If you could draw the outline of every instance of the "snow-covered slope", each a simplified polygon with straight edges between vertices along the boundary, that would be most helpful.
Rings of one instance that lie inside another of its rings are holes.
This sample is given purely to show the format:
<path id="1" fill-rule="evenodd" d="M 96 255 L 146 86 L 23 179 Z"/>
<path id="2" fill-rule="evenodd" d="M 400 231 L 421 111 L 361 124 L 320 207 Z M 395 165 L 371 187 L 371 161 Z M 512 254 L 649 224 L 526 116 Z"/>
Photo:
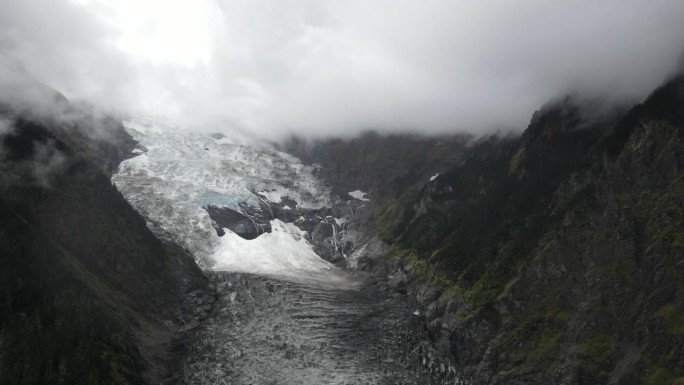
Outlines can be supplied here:
<path id="1" fill-rule="evenodd" d="M 331 264 L 323 260 L 314 251 L 312 246 L 304 237 L 304 232 L 291 223 L 285 223 L 276 219 L 271 222 L 272 232 L 264 234 L 253 240 L 247 240 L 228 230 L 221 243 L 212 257 L 216 262 L 213 268 L 220 271 L 233 271 L 254 273 L 275 276 L 296 272 L 300 275 L 310 275 L 335 268 Z"/>
<path id="2" fill-rule="evenodd" d="M 147 218 L 149 227 L 160 236 L 175 240 L 191 252 L 202 267 L 275 275 L 292 275 L 304 271 L 312 272 L 332 269 L 331 265 L 318 257 L 299 229 L 292 225 L 272 220 L 273 233 L 263 235 L 252 241 L 244 240 L 228 230 L 223 238 L 218 236 L 204 207 L 209 205 L 229 208 L 243 213 L 245 206 L 259 211 L 266 199 L 278 202 L 286 196 L 295 201 L 300 209 L 313 209 L 331 206 L 330 194 L 327 188 L 313 176 L 311 167 L 303 165 L 297 158 L 276 150 L 272 145 L 256 139 L 185 131 L 147 121 L 126 121 L 123 125 L 140 144 L 139 155 L 123 162 L 112 180 L 132 205 Z"/>

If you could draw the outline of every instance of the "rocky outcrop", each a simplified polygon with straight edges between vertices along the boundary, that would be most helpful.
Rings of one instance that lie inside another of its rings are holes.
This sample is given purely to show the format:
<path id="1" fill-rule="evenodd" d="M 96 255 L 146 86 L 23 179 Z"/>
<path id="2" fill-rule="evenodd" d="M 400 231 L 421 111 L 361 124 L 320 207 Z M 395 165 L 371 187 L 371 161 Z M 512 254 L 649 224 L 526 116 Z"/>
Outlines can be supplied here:
<path id="1" fill-rule="evenodd" d="M 208 282 L 189 255 L 178 246 L 160 241 L 147 228 L 145 222 L 110 183 L 110 171 L 132 148 L 131 139 L 114 119 L 98 117 L 71 105 L 68 114 L 49 117 L 37 116 L 5 106 L 0 111 L 0 119 L 8 128 L 0 139 L 1 156 L 0 177 L 0 253 L 2 261 L 0 270 L 0 384 L 68 383 L 73 384 L 109 383 L 114 384 L 162 383 L 169 374 L 174 340 L 184 331 L 194 327 L 211 308 L 215 296 Z"/>
<path id="2" fill-rule="evenodd" d="M 422 176 L 367 213 L 357 228 L 361 234 L 347 236 L 355 242 L 354 265 L 387 276 L 395 289 L 420 300 L 426 325 L 437 347 L 449 352 L 463 377 L 476 384 L 668 384 L 683 381 L 681 324 L 684 319 L 681 234 L 684 229 L 682 170 L 684 164 L 683 131 L 684 80 L 678 77 L 653 93 L 645 102 L 630 109 L 607 109 L 594 102 L 584 102 L 575 97 L 554 101 L 537 112 L 522 137 L 490 137 L 469 143 L 453 166 L 426 171 Z M 344 169 L 343 163 L 362 164 L 358 159 L 345 159 L 337 169 Z M 391 185 L 393 179 L 378 178 L 377 183 Z M 395 175 L 398 171 L 387 165 L 386 175 Z M 323 147 L 311 152 L 325 153 L 330 148 Z M 336 142 L 329 151 L 339 151 Z M 330 172 L 322 163 L 321 173 Z"/>
<path id="3" fill-rule="evenodd" d="M 307 239 L 314 247 L 315 252 L 324 259 L 339 266 L 347 266 L 347 256 L 353 251 L 351 243 L 347 239 L 348 221 L 352 216 L 354 212 L 365 205 L 364 201 L 352 199 L 342 200 L 337 198 L 331 206 L 318 209 L 301 208 L 296 201 L 288 197 L 282 197 L 279 202 L 268 201 L 266 197 L 255 191 L 253 193 L 260 197 L 260 208 L 255 208 L 245 204 L 240 205 L 240 212 L 226 207 L 210 206 L 205 207 L 219 236 L 225 235 L 225 228 L 245 239 L 254 239 L 262 234 L 271 232 L 270 220 L 277 219 L 287 223 L 292 223 L 305 232 Z"/>
<path id="4" fill-rule="evenodd" d="M 249 240 L 253 239 L 266 232 L 270 232 L 271 228 L 270 223 L 264 219 L 260 212 L 252 212 L 250 216 L 241 213 L 226 207 L 207 206 L 206 209 L 213 222 L 218 235 L 222 237 L 225 233 L 223 229 L 226 228 L 232 231 L 241 237 Z"/>
<path id="5" fill-rule="evenodd" d="M 389 199 L 401 194 L 413 186 L 418 181 L 427 181 L 434 173 L 458 162 L 463 154 L 462 149 L 466 147 L 472 138 L 467 135 L 454 135 L 438 137 L 427 137 L 409 134 L 384 136 L 370 132 L 352 140 L 333 139 L 314 141 L 293 137 L 284 144 L 280 145 L 283 150 L 296 156 L 306 163 L 320 165 L 319 175 L 330 183 L 333 194 L 344 200 L 349 199 L 348 192 L 358 190 L 367 192 L 372 201 L 385 203 Z"/>

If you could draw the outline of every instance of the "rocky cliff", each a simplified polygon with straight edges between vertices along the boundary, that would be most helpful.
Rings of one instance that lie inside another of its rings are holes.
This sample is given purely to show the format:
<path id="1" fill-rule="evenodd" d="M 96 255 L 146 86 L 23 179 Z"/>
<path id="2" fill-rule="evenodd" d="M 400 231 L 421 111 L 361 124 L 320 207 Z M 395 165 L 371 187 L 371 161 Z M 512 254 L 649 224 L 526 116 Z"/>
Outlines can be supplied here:
<path id="1" fill-rule="evenodd" d="M 355 142 L 330 141 L 290 147 L 296 154 L 321 165 L 322 173 L 333 183 L 365 174 L 371 200 L 380 200 L 360 221 L 365 223 L 357 248 L 375 250 L 364 254 L 357 265 L 386 274 L 398 290 L 408 292 L 423 303 L 425 320 L 436 344 L 450 353 L 457 366 L 476 384 L 683 384 L 684 264 L 684 185 L 682 181 L 684 117 L 684 79 L 677 77 L 655 91 L 643 103 L 630 108 L 604 108 L 601 104 L 570 97 L 550 103 L 537 112 L 521 137 L 492 137 L 446 145 L 445 154 L 459 154 L 435 164 L 435 151 L 416 152 L 415 159 L 403 154 L 411 138 L 383 140 L 376 136 L 373 147 L 384 153 L 396 154 L 394 163 L 365 162 L 373 151 L 359 151 Z M 421 139 L 438 148 L 443 139 Z M 398 180 L 396 175 L 407 175 L 408 180 Z"/>
<path id="2" fill-rule="evenodd" d="M 0 174 L 0 384 L 7 384 L 125 384 L 163 383 L 170 375 L 171 351 L 180 332 L 194 325 L 208 311 L 214 298 L 207 281 L 188 254 L 177 246 L 160 241 L 147 229 L 145 221 L 132 209 L 110 181 L 110 172 L 132 148 L 133 142 L 115 119 L 101 116 L 86 108 L 74 106 L 59 94 L 59 101 L 49 112 L 36 110 L 36 104 L 24 106 L 5 103 L 0 109 L 0 155 L 1 159 Z"/>

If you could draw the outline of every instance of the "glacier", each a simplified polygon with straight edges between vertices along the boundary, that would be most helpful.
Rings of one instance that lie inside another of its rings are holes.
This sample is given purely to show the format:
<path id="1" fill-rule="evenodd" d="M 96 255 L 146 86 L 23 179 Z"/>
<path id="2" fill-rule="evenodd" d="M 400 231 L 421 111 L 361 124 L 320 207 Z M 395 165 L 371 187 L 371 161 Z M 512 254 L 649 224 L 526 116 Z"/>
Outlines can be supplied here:
<path id="1" fill-rule="evenodd" d="M 451 368 L 430 343 L 429 335 L 414 301 L 398 293 L 386 282 L 356 269 L 361 258 L 377 251 L 377 246 L 366 244 L 356 250 L 351 239 L 356 236 L 354 212 L 371 203 L 365 192 L 358 190 L 334 196 L 326 185 L 316 177 L 316 169 L 258 139 L 232 133 L 214 134 L 185 130 L 148 120 L 124 121 L 124 126 L 138 143 L 133 157 L 122 162 L 111 180 L 136 210 L 147 220 L 148 227 L 160 237 L 176 242 L 188 250 L 216 287 L 217 301 L 210 315 L 188 335 L 186 349 L 171 383 L 207 385 L 221 383 L 287 384 L 304 383 L 359 384 L 377 383 L 446 384 L 446 377 L 432 369 L 438 364 Z"/>
<path id="2" fill-rule="evenodd" d="M 291 224 L 275 219 L 271 221 L 272 233 L 263 234 L 253 240 L 244 240 L 226 228 L 224 237 L 219 236 L 205 207 L 210 206 L 225 207 L 240 212 L 250 209 L 258 211 L 268 202 L 279 203 L 285 198 L 295 202 L 298 209 L 316 209 L 332 206 L 330 190 L 313 175 L 314 167 L 305 165 L 297 158 L 277 150 L 273 145 L 257 138 L 233 134 L 212 134 L 187 130 L 146 119 L 123 121 L 124 126 L 138 143 L 135 157 L 123 161 L 112 177 L 112 181 L 136 210 L 147 219 L 148 227 L 160 237 L 176 242 L 188 250 L 202 268 L 286 277 L 321 274 L 336 268 L 316 254 L 303 231 Z"/>

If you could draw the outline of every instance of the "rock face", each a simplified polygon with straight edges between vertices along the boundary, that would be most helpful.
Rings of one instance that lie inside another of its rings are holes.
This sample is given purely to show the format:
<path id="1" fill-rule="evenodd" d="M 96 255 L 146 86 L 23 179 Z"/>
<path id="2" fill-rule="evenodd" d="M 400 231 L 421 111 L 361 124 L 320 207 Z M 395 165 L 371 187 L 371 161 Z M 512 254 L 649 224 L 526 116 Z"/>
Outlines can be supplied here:
<path id="1" fill-rule="evenodd" d="M 327 261 L 342 266 L 346 266 L 347 254 L 352 253 L 351 245 L 347 240 L 347 228 L 346 223 L 354 211 L 364 205 L 362 201 L 351 199 L 344 201 L 338 199 L 329 207 L 314 209 L 300 208 L 295 200 L 285 197 L 279 202 L 270 202 L 264 198 L 258 210 L 245 204 L 240 205 L 241 212 L 225 207 L 209 206 L 205 208 L 213 223 L 218 236 L 222 237 L 225 233 L 224 229 L 228 229 L 244 239 L 252 240 L 262 234 L 271 232 L 271 220 L 278 219 L 285 223 L 292 223 L 300 229 L 306 232 L 307 239 L 314 247 L 315 252 Z"/>
<path id="2" fill-rule="evenodd" d="M 254 215 L 248 216 L 237 211 L 226 207 L 208 206 L 206 209 L 215 226 L 218 235 L 222 237 L 225 233 L 223 228 L 227 228 L 243 238 L 249 240 L 254 239 L 263 233 L 271 231 L 270 223 L 259 216 Z"/>
<path id="3" fill-rule="evenodd" d="M 215 295 L 188 253 L 175 245 L 162 242 L 147 229 L 145 222 L 129 205 L 110 182 L 110 171 L 132 151 L 133 141 L 113 118 L 100 118 L 63 100 L 68 110 L 52 117 L 37 116 L 14 107 L 0 106 L 0 120 L 4 126 L 0 146 L 0 292 L 0 384 L 27 384 L 46 383 L 92 384 L 97 383 L 126 384 L 163 383 L 169 372 L 171 344 L 181 331 L 193 327 L 211 308 Z"/>
<path id="4" fill-rule="evenodd" d="M 684 188 L 682 170 L 684 163 L 684 80 L 679 76 L 654 92 L 645 102 L 630 109 L 604 109 L 599 103 L 570 98 L 553 102 L 536 112 L 522 137 L 486 137 L 452 149 L 458 155 L 439 165 L 426 153 L 387 164 L 365 163 L 373 155 L 357 154 L 358 143 L 335 141 L 295 146 L 293 152 L 305 148 L 310 161 L 321 163 L 320 173 L 332 181 L 363 174 L 366 168 L 379 176 L 362 188 L 383 196 L 383 200 L 369 205 L 348 221 L 356 227 L 346 235 L 352 243 L 353 265 L 387 275 L 396 290 L 408 292 L 423 304 L 423 315 L 436 345 L 449 352 L 464 375 L 476 384 L 669 384 L 683 381 L 684 263 Z M 375 138 L 384 152 L 394 153 L 403 147 L 395 141 Z M 421 170 L 421 177 L 397 178 L 402 169 Z"/>
<path id="5" fill-rule="evenodd" d="M 348 192 L 360 190 L 368 193 L 372 201 L 384 202 L 389 198 L 402 194 L 419 180 L 428 180 L 435 171 L 456 163 L 463 154 L 462 150 L 471 138 L 466 135 L 458 135 L 429 138 L 418 135 L 401 135 L 383 136 L 373 133 L 369 133 L 348 141 L 339 139 L 311 142 L 296 138 L 292 138 L 280 147 L 307 163 L 317 164 L 321 166 L 317 173 L 330 183 L 333 194 L 344 200 L 349 199 Z"/>

